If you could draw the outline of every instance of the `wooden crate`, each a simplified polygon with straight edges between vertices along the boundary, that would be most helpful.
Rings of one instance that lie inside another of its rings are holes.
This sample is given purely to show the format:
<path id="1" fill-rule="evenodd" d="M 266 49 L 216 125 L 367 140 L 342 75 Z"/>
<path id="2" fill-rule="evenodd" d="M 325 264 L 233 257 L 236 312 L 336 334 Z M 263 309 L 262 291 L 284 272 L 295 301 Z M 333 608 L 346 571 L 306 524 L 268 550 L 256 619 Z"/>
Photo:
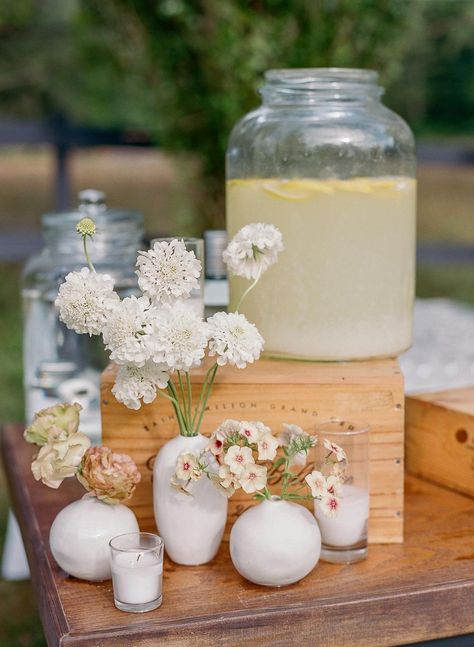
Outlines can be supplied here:
<path id="1" fill-rule="evenodd" d="M 407 469 L 412 473 L 460 492 L 474 496 L 474 385 L 473 387 L 456 389 L 414 396 L 407 398 L 406 413 L 406 453 Z"/>
<path id="2" fill-rule="evenodd" d="M 209 434 L 226 418 L 263 421 L 275 430 L 280 429 L 282 422 L 296 423 L 310 432 L 319 421 L 334 416 L 356 421 L 364 421 L 370 424 L 370 461 L 371 507 L 369 527 L 369 540 L 373 543 L 394 543 L 403 541 L 403 472 L 404 402 L 403 379 L 397 360 L 389 359 L 379 361 L 344 363 L 316 363 L 270 360 L 261 360 L 243 370 L 227 367 L 220 370 L 206 411 L 202 432 Z M 111 392 L 117 367 L 111 365 L 102 375 L 101 398 L 103 443 L 117 451 L 130 454 L 141 469 L 142 480 L 132 501 L 132 506 L 143 528 L 154 528 L 151 479 L 154 457 L 163 443 L 178 432 L 170 403 L 161 398 L 137 411 L 133 411 L 118 403 Z M 229 526 L 253 501 L 251 497 L 240 491 L 229 500 Z M 205 371 L 199 369 L 193 376 L 193 384 L 200 385 Z"/>

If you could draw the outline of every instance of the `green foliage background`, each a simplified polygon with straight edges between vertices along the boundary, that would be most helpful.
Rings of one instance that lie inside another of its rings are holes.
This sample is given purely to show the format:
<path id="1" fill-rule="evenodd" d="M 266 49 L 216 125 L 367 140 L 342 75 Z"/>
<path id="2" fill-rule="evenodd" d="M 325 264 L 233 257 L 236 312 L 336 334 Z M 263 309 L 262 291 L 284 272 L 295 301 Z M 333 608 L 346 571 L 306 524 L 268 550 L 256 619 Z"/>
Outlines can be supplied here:
<path id="1" fill-rule="evenodd" d="M 206 212 L 221 212 L 225 145 L 232 125 L 259 101 L 256 93 L 265 70 L 272 67 L 346 66 L 378 68 L 382 82 L 388 89 L 387 103 L 402 113 L 419 132 L 474 132 L 474 41 L 474 3 L 469 0 L 109 0 L 5 0 L 0 6 L 0 114 L 48 116 L 59 114 L 83 124 L 143 128 L 166 150 L 191 152 L 199 156 L 205 181 Z"/>

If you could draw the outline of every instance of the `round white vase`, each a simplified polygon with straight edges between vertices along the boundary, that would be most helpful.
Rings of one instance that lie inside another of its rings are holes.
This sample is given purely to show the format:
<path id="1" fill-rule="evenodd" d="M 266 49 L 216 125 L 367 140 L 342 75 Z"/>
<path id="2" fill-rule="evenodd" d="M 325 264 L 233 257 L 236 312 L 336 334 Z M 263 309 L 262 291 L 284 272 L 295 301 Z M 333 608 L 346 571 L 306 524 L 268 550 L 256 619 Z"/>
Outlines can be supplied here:
<path id="1" fill-rule="evenodd" d="M 206 476 L 188 486 L 192 496 L 181 493 L 170 485 L 170 479 L 175 472 L 177 457 L 184 452 L 199 452 L 206 447 L 209 441 L 205 436 L 199 434 L 195 436 L 177 436 L 166 443 L 159 452 L 154 463 L 153 478 L 153 497 L 155 518 L 159 534 L 164 540 L 164 546 L 168 555 L 174 562 L 184 565 L 196 565 L 206 563 L 212 560 L 218 551 L 222 539 L 227 517 L 227 498 L 218 492 Z"/>
<path id="2" fill-rule="evenodd" d="M 319 559 L 321 548 L 321 536 L 315 517 L 304 506 L 275 498 L 266 500 L 244 512 L 237 520 L 232 529 L 230 539 L 230 554 L 235 568 L 244 577 L 255 584 L 278 587 L 291 584 L 305 577 L 316 565 Z"/>
<path id="3" fill-rule="evenodd" d="M 59 566 L 67 573 L 77 578 L 92 581 L 102 581 L 111 578 L 109 541 L 115 536 L 130 532 L 138 532 L 139 528 L 135 515 L 129 508 L 120 504 L 113 505 L 105 503 L 92 496 L 86 495 L 81 499 L 72 503 L 61 510 L 54 520 L 50 530 L 49 541 L 52 554 Z"/>

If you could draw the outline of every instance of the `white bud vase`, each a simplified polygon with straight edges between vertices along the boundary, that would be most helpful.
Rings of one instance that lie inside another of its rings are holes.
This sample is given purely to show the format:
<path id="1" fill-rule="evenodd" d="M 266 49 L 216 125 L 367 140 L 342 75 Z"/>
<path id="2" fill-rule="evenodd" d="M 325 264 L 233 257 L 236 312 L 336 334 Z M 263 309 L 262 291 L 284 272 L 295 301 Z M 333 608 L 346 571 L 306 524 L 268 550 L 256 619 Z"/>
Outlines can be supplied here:
<path id="1" fill-rule="evenodd" d="M 319 559 L 321 548 L 321 537 L 315 517 L 303 506 L 273 497 L 245 511 L 236 521 L 231 531 L 230 542 L 231 559 L 237 571 L 248 580 L 261 585 L 278 587 L 294 583 L 306 576 L 316 565 Z"/>
<path id="2" fill-rule="evenodd" d="M 86 495 L 81 499 L 72 503 L 61 510 L 54 520 L 50 530 L 49 541 L 52 554 L 59 566 L 67 573 L 77 578 L 92 581 L 103 581 L 111 578 L 109 541 L 115 536 L 126 533 L 139 531 L 139 527 L 134 513 L 124 505 L 118 504 L 114 505 L 105 503 L 93 496 Z"/>
<path id="3" fill-rule="evenodd" d="M 153 482 L 153 495 L 155 518 L 159 533 L 163 539 L 166 552 L 174 562 L 184 565 L 196 565 L 206 563 L 212 560 L 218 551 L 222 539 L 227 517 L 227 498 L 219 492 L 205 476 L 198 481 L 191 483 L 188 488 L 192 496 L 181 493 L 170 485 L 170 480 L 176 469 L 176 461 L 179 455 L 184 452 L 199 453 L 209 442 L 205 436 L 200 434 L 188 437 L 179 435 L 166 443 L 159 452 L 154 463 Z"/>

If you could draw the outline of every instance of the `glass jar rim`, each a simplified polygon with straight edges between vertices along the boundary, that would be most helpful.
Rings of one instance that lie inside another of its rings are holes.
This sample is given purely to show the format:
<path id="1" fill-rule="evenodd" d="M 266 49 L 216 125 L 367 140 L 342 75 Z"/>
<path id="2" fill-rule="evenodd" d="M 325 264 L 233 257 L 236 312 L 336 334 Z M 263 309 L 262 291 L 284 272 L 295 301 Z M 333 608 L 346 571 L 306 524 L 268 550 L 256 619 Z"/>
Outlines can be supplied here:
<path id="1" fill-rule="evenodd" d="M 153 533 L 137 531 L 138 532 L 133 532 L 123 533 L 112 538 L 109 542 L 109 547 L 113 550 L 119 552 L 124 552 L 124 553 L 140 551 L 142 553 L 152 552 L 155 551 L 163 546 L 163 540 L 160 536 Z M 137 538 L 145 537 L 153 539 L 156 543 L 156 545 L 147 548 L 138 546 L 122 548 L 113 544 L 118 540 L 124 539 L 127 537 L 139 537 Z"/>
<path id="2" fill-rule="evenodd" d="M 339 84 L 362 85 L 372 85 L 377 84 L 379 76 L 378 71 L 360 68 L 324 67 L 317 68 L 279 68 L 271 69 L 265 72 L 265 79 L 267 83 L 287 85 L 302 89 L 310 89 L 327 88 L 329 85 L 333 87 Z"/>
<path id="3" fill-rule="evenodd" d="M 331 435 L 344 437 L 361 435 L 370 433 L 370 425 L 364 421 L 346 420 L 341 418 L 333 417 L 317 423 L 316 428 L 317 433 L 322 435 L 326 433 Z M 347 424 L 348 428 L 344 429 L 337 429 L 333 430 L 328 428 L 324 429 L 325 426 L 328 427 L 332 425 L 337 425 L 340 427 Z"/>

